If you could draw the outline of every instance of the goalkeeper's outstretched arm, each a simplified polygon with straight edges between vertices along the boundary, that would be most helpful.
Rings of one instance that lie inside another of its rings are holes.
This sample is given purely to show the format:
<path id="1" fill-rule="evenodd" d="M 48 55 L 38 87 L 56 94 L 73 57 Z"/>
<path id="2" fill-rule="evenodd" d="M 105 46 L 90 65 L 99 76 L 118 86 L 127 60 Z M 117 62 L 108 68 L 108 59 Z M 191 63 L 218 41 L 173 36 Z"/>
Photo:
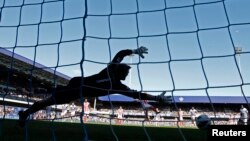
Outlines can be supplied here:
<path id="1" fill-rule="evenodd" d="M 145 47 L 140 47 L 140 48 L 132 50 L 128 49 L 119 51 L 115 56 L 112 61 L 111 63 L 121 63 L 124 58 L 125 57 L 133 54 L 137 54 L 141 57 L 144 58 L 144 55 L 142 54 L 146 54 L 148 53 L 148 49 Z"/>

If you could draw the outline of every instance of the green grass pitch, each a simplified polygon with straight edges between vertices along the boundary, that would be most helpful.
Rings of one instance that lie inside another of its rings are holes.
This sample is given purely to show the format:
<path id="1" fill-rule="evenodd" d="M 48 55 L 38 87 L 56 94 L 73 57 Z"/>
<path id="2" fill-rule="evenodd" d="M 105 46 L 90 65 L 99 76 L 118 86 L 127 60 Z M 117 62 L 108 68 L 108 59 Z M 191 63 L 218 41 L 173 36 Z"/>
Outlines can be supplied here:
<path id="1" fill-rule="evenodd" d="M 17 120 L 10 120 L 4 119 L 6 120 L 0 120 L 0 141 L 25 141 L 26 139 L 29 141 L 53 141 L 53 137 L 57 141 L 83 141 L 84 131 L 83 125 L 76 123 L 57 122 L 43 121 L 29 121 L 26 128 L 20 128 L 17 124 Z M 112 127 L 119 141 L 148 141 L 147 137 L 142 126 L 113 125 Z M 174 127 L 150 127 L 146 126 L 145 128 L 149 135 L 152 141 L 183 141 L 180 133 L 178 128 Z M 91 141 L 115 141 L 116 139 L 112 133 L 111 126 L 108 124 L 92 124 L 88 123 L 84 125 L 86 130 L 88 134 L 88 139 Z M 193 128 L 180 128 L 187 141 L 206 141 L 206 131 L 201 130 Z"/>

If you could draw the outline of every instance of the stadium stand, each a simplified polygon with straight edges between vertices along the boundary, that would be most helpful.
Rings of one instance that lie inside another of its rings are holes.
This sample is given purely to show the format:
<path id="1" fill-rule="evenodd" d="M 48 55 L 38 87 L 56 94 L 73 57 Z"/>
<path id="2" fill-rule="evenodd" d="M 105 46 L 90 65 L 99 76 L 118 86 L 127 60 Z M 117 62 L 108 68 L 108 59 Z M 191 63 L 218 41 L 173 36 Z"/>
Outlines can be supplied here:
<path id="1" fill-rule="evenodd" d="M 49 68 L 38 63 L 32 61 L 20 55 L 13 53 L 10 51 L 0 47 L 0 104 L 2 105 L 22 107 L 27 107 L 31 104 L 36 100 L 43 98 L 47 96 L 45 93 L 47 88 L 53 87 L 54 79 L 57 85 L 65 85 L 69 82 L 70 77 L 63 74 L 55 71 L 51 68 Z M 36 94 L 36 91 L 42 91 L 43 93 Z M 32 80 L 32 91 L 31 88 L 31 84 L 30 80 Z M 28 95 L 31 98 L 27 98 Z M 53 77 L 56 76 L 56 78 Z"/>
<path id="2" fill-rule="evenodd" d="M 67 84 L 70 78 L 62 73 L 56 72 L 52 69 L 30 60 L 22 56 L 13 53 L 5 49 L 0 48 L 0 102 L 0 116 L 4 116 L 3 104 L 6 108 L 5 113 L 6 118 L 14 119 L 18 119 L 17 113 L 21 108 L 26 108 L 35 101 L 43 98 L 47 96 L 47 93 L 34 94 L 34 92 L 30 93 L 28 85 L 28 79 L 32 76 L 32 87 L 38 89 L 45 89 L 53 86 L 54 72 L 56 75 L 56 81 L 58 85 L 63 85 Z M 170 125 L 177 126 L 177 111 L 176 106 L 181 107 L 184 112 L 184 126 L 192 126 L 189 110 L 192 106 L 196 107 L 199 113 L 205 113 L 215 120 L 220 124 L 236 124 L 239 115 L 238 111 L 241 104 L 246 104 L 245 98 L 236 96 L 232 97 L 211 96 L 210 98 L 215 107 L 217 116 L 215 117 L 212 109 L 208 109 L 210 102 L 206 96 L 174 96 L 174 100 L 177 105 L 169 104 L 161 104 L 151 101 L 149 103 L 157 107 L 162 111 L 158 116 L 159 118 L 155 115 L 153 111 L 149 111 L 149 116 L 153 120 L 146 124 L 159 126 Z M 87 122 L 92 123 L 108 123 L 110 117 L 116 119 L 117 115 L 115 110 L 122 106 L 124 109 L 124 120 L 123 124 L 131 124 L 140 125 L 144 118 L 144 114 L 140 104 L 132 98 L 117 94 L 114 95 L 98 97 L 96 107 L 92 107 Z M 40 112 L 36 113 L 31 117 L 35 120 L 47 120 L 57 117 L 57 121 L 70 122 L 80 122 L 79 116 L 81 112 L 81 102 L 75 101 L 76 105 L 73 109 L 70 103 L 56 107 L 51 107 L 51 109 L 45 109 Z M 113 110 L 110 106 L 109 98 L 113 105 Z M 93 99 L 89 99 L 90 103 L 93 105 Z M 76 111 L 74 115 L 72 115 L 72 111 Z M 35 68 L 31 68 L 34 63 Z M 31 70 L 33 70 L 32 75 L 31 75 Z M 28 94 L 30 97 L 26 98 Z M 115 124 L 117 122 L 111 121 Z M 13 62 L 9 61 L 13 59 Z M 250 100 L 248 96 L 247 100 Z M 165 121 L 164 123 L 160 121 Z M 25 83 L 24 80 L 27 80 Z"/>
<path id="3" fill-rule="evenodd" d="M 57 85 L 65 85 L 69 82 L 70 77 L 63 74 L 59 72 L 55 72 L 52 68 L 49 68 L 31 60 L 10 51 L 3 48 L 0 48 L 0 69 L 1 73 L 0 74 L 1 82 L 0 84 L 5 82 L 3 80 L 10 80 L 9 85 L 10 87 L 10 84 L 15 86 L 17 82 L 19 84 L 24 84 L 23 80 L 29 80 L 26 78 L 29 78 L 31 74 L 32 76 L 32 85 L 36 84 L 39 86 L 38 84 L 41 83 L 46 86 L 52 85 L 52 84 L 54 80 L 54 73 L 56 77 L 55 80 L 57 83 Z M 13 79 L 9 79 L 6 77 L 10 76 L 8 77 L 14 77 Z M 12 73 L 10 74 L 8 76 L 8 73 Z"/>

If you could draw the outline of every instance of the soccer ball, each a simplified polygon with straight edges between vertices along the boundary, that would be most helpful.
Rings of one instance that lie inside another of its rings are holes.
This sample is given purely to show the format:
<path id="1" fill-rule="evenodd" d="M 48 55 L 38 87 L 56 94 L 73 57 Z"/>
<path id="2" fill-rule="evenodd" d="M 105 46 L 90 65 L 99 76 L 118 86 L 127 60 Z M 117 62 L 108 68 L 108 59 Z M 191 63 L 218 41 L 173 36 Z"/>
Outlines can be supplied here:
<path id="1" fill-rule="evenodd" d="M 203 114 L 199 116 L 196 118 L 196 126 L 200 129 L 207 129 L 211 124 L 211 119 L 205 114 Z"/>

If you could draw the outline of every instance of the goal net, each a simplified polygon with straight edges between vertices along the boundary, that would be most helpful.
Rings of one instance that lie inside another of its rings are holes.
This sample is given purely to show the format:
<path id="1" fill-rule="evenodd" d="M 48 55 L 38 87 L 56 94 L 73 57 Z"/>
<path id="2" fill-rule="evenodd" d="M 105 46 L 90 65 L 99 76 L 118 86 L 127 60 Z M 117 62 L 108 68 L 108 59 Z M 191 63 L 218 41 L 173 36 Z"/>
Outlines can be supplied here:
<path id="1" fill-rule="evenodd" d="M 130 76 L 124 81 L 133 89 L 158 95 L 163 90 L 174 97 L 173 106 L 176 111 L 185 96 L 204 96 L 209 104 L 208 110 L 212 112 L 211 116 L 218 117 L 220 109 L 214 107 L 215 100 L 212 96 L 240 97 L 241 103 L 249 106 L 250 86 L 249 60 L 250 56 L 250 18 L 249 11 L 250 1 L 246 0 L 20 0 L 16 1 L 10 0 L 0 0 L 0 47 L 11 52 L 9 55 L 11 59 L 8 65 L 8 72 L 15 68 L 15 59 L 19 55 L 26 59 L 31 60 L 32 67 L 25 71 L 27 76 L 32 77 L 36 75 L 36 65 L 41 65 L 43 70 L 49 69 L 54 76 L 50 80 L 54 85 L 65 84 L 66 79 L 59 81 L 55 76 L 60 75 L 67 79 L 76 76 L 88 76 L 97 73 L 109 63 L 117 52 L 123 49 L 135 49 L 141 46 L 146 46 L 150 50 L 143 60 L 138 55 L 125 58 L 124 62 L 131 66 Z M 12 83 L 15 77 L 6 72 L 0 83 L 1 87 L 11 88 L 16 85 Z M 110 119 L 110 125 L 114 138 L 118 140 Z M 3 102 L 7 97 L 8 93 L 3 93 L 2 98 Z M 152 140 L 146 129 L 145 134 L 148 140 Z M 111 110 L 114 114 L 115 109 L 110 100 Z M 183 140 L 187 140 L 178 125 Z M 27 87 L 32 88 L 32 82 L 28 81 Z M 2 104 L 2 109 L 5 109 L 5 104 Z M 144 121 L 139 124 L 144 127 Z M 6 63 L 0 60 L 1 65 Z M 81 100 L 83 104 L 84 93 Z M 170 110 L 166 106 L 164 110 Z"/>

